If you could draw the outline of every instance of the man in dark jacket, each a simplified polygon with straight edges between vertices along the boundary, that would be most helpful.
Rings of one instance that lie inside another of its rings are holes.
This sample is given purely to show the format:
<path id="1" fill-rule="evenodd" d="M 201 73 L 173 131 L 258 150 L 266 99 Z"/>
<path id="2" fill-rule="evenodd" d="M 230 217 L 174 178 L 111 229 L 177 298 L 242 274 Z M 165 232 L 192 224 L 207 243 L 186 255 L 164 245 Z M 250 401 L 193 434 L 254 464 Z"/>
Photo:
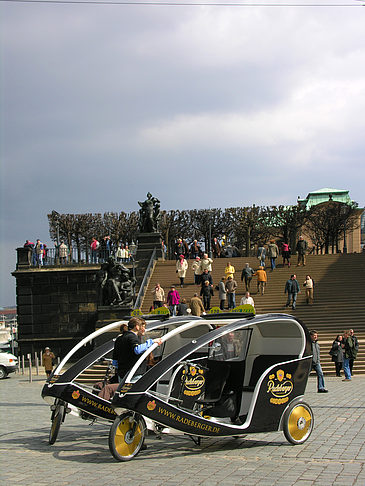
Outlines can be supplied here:
<path id="1" fill-rule="evenodd" d="M 213 286 L 213 280 L 211 275 L 207 269 L 204 269 L 203 273 L 201 276 L 201 287 L 203 287 L 205 286 L 205 282 L 208 281 L 211 286 Z"/>
<path id="2" fill-rule="evenodd" d="M 294 274 L 295 275 L 291 275 L 290 279 L 287 280 L 284 293 L 288 293 L 288 298 L 285 307 L 291 306 L 290 305 L 292 299 L 292 308 L 294 311 L 296 307 L 296 303 L 297 295 L 300 291 L 299 283 L 296 279 L 296 275 Z"/>
<path id="3" fill-rule="evenodd" d="M 349 359 L 349 364 L 351 375 L 353 375 L 353 368 L 354 360 L 356 359 L 359 347 L 358 339 L 357 338 L 354 334 L 354 330 L 350 328 L 349 332 L 350 336 L 352 339 L 354 346 L 354 348 L 353 357 Z"/>
<path id="4" fill-rule="evenodd" d="M 128 330 L 119 336 L 117 338 L 114 345 L 113 360 L 117 360 L 117 371 L 120 382 L 138 360 L 141 354 L 142 354 L 155 343 L 161 344 L 161 339 L 149 339 L 144 343 L 141 342 L 145 333 L 146 323 L 143 318 L 133 317 L 129 320 L 128 326 Z M 132 381 L 136 381 L 143 375 L 147 368 L 147 364 L 145 360 L 140 366 L 134 375 Z"/>
<path id="5" fill-rule="evenodd" d="M 208 280 L 207 279 L 201 289 L 200 294 L 203 298 L 203 303 L 205 311 L 208 311 L 210 308 L 210 302 L 211 298 L 214 294 L 213 291 L 213 287 L 210 285 Z"/>
<path id="6" fill-rule="evenodd" d="M 250 291 L 250 286 L 252 278 L 253 277 L 255 272 L 249 265 L 249 263 L 246 263 L 245 266 L 242 271 L 241 277 L 241 281 L 243 281 L 244 279 L 245 283 L 246 291 Z"/>
<path id="7" fill-rule="evenodd" d="M 325 387 L 324 381 L 324 377 L 320 362 L 320 348 L 317 340 L 318 338 L 318 334 L 316 330 L 310 331 L 310 335 L 312 342 L 312 352 L 313 356 L 312 359 L 312 369 L 316 372 L 317 376 L 317 388 L 318 393 L 326 393 L 329 391 Z"/>
<path id="8" fill-rule="evenodd" d="M 306 253 L 308 246 L 306 239 L 305 241 L 303 237 L 304 236 L 300 236 L 296 246 L 296 250 L 298 254 L 298 259 L 297 266 L 303 265 L 304 267 L 306 264 Z"/>

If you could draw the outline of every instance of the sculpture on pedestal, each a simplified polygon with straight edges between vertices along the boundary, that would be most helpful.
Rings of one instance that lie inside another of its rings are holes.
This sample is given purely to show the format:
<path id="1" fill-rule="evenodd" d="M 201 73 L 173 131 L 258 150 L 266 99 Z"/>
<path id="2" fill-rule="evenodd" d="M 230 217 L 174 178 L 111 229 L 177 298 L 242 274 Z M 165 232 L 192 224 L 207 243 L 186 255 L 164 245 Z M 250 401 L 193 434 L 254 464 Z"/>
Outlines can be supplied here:
<path id="1" fill-rule="evenodd" d="M 136 279 L 130 276 L 130 270 L 122 264 L 115 262 L 114 258 L 110 257 L 107 262 L 102 264 L 101 268 L 96 275 L 98 300 L 98 304 L 103 306 L 114 305 L 120 306 L 133 304 L 133 292 L 136 281 Z"/>
<path id="2" fill-rule="evenodd" d="M 160 215 L 160 202 L 158 198 L 152 197 L 152 195 L 149 191 L 147 194 L 147 199 L 143 202 L 137 202 L 140 206 L 139 215 L 139 229 L 141 233 L 146 233 L 157 232 Z"/>

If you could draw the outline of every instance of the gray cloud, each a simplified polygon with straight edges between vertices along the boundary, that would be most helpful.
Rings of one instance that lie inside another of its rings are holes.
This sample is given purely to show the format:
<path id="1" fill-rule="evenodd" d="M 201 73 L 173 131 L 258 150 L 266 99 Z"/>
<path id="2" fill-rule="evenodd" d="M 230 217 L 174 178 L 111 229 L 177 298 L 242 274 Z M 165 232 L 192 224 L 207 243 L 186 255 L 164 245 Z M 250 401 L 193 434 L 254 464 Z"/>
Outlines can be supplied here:
<path id="1" fill-rule="evenodd" d="M 14 283 L 8 272 L 15 267 L 15 248 L 27 238 L 39 237 L 49 242 L 47 212 L 56 209 L 61 212 L 99 212 L 137 209 L 137 202 L 150 190 L 161 198 L 163 208 L 226 207 L 244 204 L 289 204 L 310 191 L 324 187 L 349 188 L 351 197 L 364 207 L 364 138 L 361 131 L 365 102 L 365 53 L 362 18 L 356 8 L 197 8 L 116 7 L 110 6 L 15 4 L 1 4 L 2 81 L 1 86 L 1 150 L 2 166 L 1 209 L 2 285 L 0 304 L 14 304 Z"/>

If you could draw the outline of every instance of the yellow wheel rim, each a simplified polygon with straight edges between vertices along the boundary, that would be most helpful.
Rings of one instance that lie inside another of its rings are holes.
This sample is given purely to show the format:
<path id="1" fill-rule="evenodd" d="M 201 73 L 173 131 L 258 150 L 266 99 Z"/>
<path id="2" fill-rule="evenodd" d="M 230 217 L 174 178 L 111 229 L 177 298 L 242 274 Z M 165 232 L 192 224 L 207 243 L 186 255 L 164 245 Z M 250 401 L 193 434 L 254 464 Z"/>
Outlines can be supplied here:
<path id="1" fill-rule="evenodd" d="M 130 417 L 125 417 L 119 424 L 116 431 L 114 441 L 116 450 L 119 455 L 125 457 L 133 455 L 141 441 L 142 437 L 142 432 L 140 422 L 137 424 L 134 435 L 132 437 L 131 430 L 134 424 L 133 418 L 130 422 Z"/>
<path id="2" fill-rule="evenodd" d="M 310 412 L 306 407 L 298 405 L 292 410 L 288 419 L 288 431 L 292 438 L 296 441 L 301 441 L 309 434 L 311 430 L 312 420 L 312 416 Z"/>

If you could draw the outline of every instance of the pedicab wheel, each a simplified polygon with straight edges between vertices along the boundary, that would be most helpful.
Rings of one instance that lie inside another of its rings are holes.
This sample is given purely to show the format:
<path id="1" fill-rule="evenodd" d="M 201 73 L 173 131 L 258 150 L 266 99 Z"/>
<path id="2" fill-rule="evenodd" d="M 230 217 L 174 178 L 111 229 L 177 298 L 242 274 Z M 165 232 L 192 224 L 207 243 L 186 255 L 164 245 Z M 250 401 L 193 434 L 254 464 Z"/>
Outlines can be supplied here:
<path id="1" fill-rule="evenodd" d="M 119 461 L 129 461 L 138 454 L 144 442 L 146 426 L 145 422 L 142 416 L 133 412 L 126 412 L 116 418 L 109 432 L 109 449 L 115 459 Z"/>
<path id="2" fill-rule="evenodd" d="M 59 403 L 55 403 L 55 408 L 52 413 L 51 418 L 52 423 L 49 435 L 49 444 L 51 445 L 55 443 L 57 439 L 61 424 L 63 420 L 63 418 L 65 414 L 65 404 L 61 402 L 57 402 Z"/>
<path id="3" fill-rule="evenodd" d="M 283 427 L 284 435 L 289 442 L 295 445 L 304 443 L 308 438 L 312 431 L 314 423 L 314 417 L 310 406 L 303 402 L 302 402 L 291 405 L 285 413 Z"/>

